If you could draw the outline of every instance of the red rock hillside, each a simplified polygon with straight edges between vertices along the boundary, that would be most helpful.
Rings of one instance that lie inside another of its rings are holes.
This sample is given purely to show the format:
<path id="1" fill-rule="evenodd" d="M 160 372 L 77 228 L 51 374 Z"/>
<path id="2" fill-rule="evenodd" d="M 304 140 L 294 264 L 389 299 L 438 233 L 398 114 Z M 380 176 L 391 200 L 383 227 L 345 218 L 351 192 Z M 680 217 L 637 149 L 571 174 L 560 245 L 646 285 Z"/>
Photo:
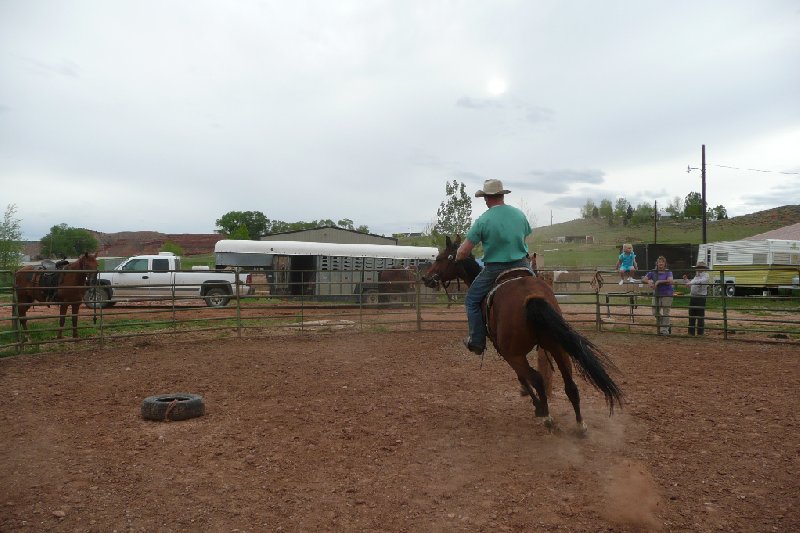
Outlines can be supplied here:
<path id="1" fill-rule="evenodd" d="M 183 255 L 187 256 L 213 253 L 215 243 L 225 237 L 219 234 L 166 234 L 150 231 L 109 233 L 104 233 L 88 230 L 99 242 L 98 252 L 100 257 L 127 257 L 132 255 L 158 253 L 166 242 L 170 242 L 180 246 L 183 251 Z M 40 243 L 26 243 L 25 253 L 33 258 L 39 258 Z"/>

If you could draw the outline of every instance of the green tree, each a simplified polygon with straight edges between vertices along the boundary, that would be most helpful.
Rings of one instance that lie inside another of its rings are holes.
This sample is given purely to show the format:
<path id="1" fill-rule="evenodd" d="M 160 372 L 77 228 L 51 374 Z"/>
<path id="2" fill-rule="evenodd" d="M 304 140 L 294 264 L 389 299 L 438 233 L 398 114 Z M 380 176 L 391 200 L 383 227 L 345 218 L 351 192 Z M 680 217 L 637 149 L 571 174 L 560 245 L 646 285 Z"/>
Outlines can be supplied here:
<path id="1" fill-rule="evenodd" d="M 594 219 L 598 219 L 599 217 L 599 210 L 597 206 L 594 206 L 592 210 L 592 218 Z"/>
<path id="2" fill-rule="evenodd" d="M 270 221 L 261 211 L 232 211 L 223 215 L 220 219 L 216 220 L 217 229 L 215 231 L 220 234 L 229 235 L 233 234 L 240 226 L 244 225 L 247 229 L 249 235 L 252 240 L 258 240 L 263 236 L 276 231 L 270 231 Z"/>
<path id="3" fill-rule="evenodd" d="M 610 200 L 606 199 L 602 199 L 598 210 L 599 216 L 608 220 L 608 224 L 611 225 L 613 224 L 613 206 Z"/>
<path id="4" fill-rule="evenodd" d="M 433 231 L 436 235 L 453 235 L 457 234 L 464 235 L 469 229 L 472 223 L 472 202 L 465 190 L 465 184 L 454 181 L 445 183 L 446 197 L 437 211 L 437 221 Z"/>
<path id="5" fill-rule="evenodd" d="M 587 219 L 592 218 L 593 214 L 596 209 L 595 202 L 591 199 L 587 199 L 586 203 L 581 209 L 581 214 L 582 218 Z"/>
<path id="6" fill-rule="evenodd" d="M 369 230 L 368 226 L 364 225 L 359 225 L 355 230 L 356 232 L 361 233 L 368 234 L 369 232 Z"/>
<path id="7" fill-rule="evenodd" d="M 653 218 L 654 210 L 653 205 L 646 203 L 639 203 L 633 212 L 633 219 L 634 223 L 639 224 L 647 224 L 652 222 Z"/>
<path id="8" fill-rule="evenodd" d="M 232 240 L 250 240 L 250 235 L 246 226 L 242 225 L 232 232 L 232 233 L 228 235 L 228 238 Z"/>
<path id="9" fill-rule="evenodd" d="M 701 218 L 703 213 L 703 203 L 701 194 L 694 192 L 690 192 L 686 197 L 684 201 L 684 209 L 683 213 L 686 218 Z"/>
<path id="10" fill-rule="evenodd" d="M 627 210 L 630 205 L 628 201 L 623 197 L 616 199 L 614 207 L 614 217 L 620 219 L 625 220 L 627 212 Z"/>
<path id="11" fill-rule="evenodd" d="M 0 270 L 16 271 L 20 266 L 21 256 L 24 248 L 21 239 L 21 221 L 15 217 L 17 208 L 15 204 L 9 204 L 6 208 L 3 221 L 0 225 Z M 0 284 L 9 285 L 7 277 L 11 274 L 0 273 Z"/>
<path id="12" fill-rule="evenodd" d="M 680 197 L 676 196 L 672 200 L 665 209 L 666 212 L 670 214 L 673 218 L 678 219 L 683 218 L 684 211 Z"/>
<path id="13" fill-rule="evenodd" d="M 728 219 L 728 215 L 726 209 L 722 204 L 708 210 L 707 217 L 712 220 L 724 220 Z"/>
<path id="14" fill-rule="evenodd" d="M 98 241 L 91 233 L 84 229 L 71 227 L 64 223 L 51 227 L 50 232 L 41 239 L 41 254 L 45 257 L 74 257 L 87 252 L 92 252 L 98 249 Z"/>
<path id="15" fill-rule="evenodd" d="M 177 244 L 170 241 L 166 241 L 161 247 L 160 251 L 165 252 L 170 252 L 178 256 L 182 256 L 184 252 L 181 246 Z"/>

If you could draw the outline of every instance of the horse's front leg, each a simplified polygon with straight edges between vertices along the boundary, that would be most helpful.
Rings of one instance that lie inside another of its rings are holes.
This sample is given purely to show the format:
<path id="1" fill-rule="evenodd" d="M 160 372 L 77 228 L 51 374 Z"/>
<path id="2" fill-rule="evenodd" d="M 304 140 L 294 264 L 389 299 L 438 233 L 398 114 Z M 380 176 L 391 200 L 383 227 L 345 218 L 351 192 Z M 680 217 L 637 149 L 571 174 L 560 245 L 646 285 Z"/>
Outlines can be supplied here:
<path id="1" fill-rule="evenodd" d="M 71 308 L 72 314 L 71 318 L 72 322 L 72 334 L 73 338 L 78 339 L 78 328 L 77 328 L 79 312 L 80 302 L 71 304 Z"/>
<path id="2" fill-rule="evenodd" d="M 63 339 L 63 330 L 65 325 L 67 309 L 69 305 L 67 304 L 59 304 L 59 328 L 57 334 L 57 339 Z"/>
<path id="3" fill-rule="evenodd" d="M 17 310 L 17 318 L 19 322 L 20 327 L 22 331 L 21 334 L 22 342 L 26 342 L 30 340 L 29 333 L 28 335 L 27 320 L 28 320 L 26 315 L 29 307 L 28 305 L 18 305 Z"/>

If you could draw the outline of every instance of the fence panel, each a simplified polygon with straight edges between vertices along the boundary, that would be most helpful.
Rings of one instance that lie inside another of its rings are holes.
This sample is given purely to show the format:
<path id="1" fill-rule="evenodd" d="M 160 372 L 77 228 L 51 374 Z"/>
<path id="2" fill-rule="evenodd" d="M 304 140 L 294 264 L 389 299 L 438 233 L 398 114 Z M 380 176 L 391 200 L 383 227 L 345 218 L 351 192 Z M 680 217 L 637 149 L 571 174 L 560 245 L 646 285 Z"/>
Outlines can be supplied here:
<path id="1" fill-rule="evenodd" d="M 101 344 L 119 339 L 157 335 L 173 335 L 211 332 L 220 335 L 234 334 L 240 337 L 278 331 L 289 333 L 344 330 L 465 330 L 467 325 L 462 304 L 467 286 L 453 282 L 446 291 L 431 291 L 420 282 L 418 272 L 410 279 L 386 279 L 372 284 L 369 292 L 341 293 L 342 280 L 317 277 L 317 294 L 308 294 L 304 275 L 289 276 L 288 289 L 274 295 L 268 276 L 253 275 L 250 295 L 232 295 L 227 307 L 208 308 L 204 297 L 183 295 L 179 287 L 171 287 L 170 295 L 157 298 L 130 298 L 125 301 L 111 300 L 106 306 L 94 308 L 81 306 L 78 324 L 79 339 L 71 339 L 68 327 L 65 340 L 55 340 L 58 329 L 58 305 L 36 302 L 28 314 L 29 333 L 24 336 L 15 312 L 15 292 L 10 271 L 0 271 L 0 279 L 7 280 L 0 287 L 0 355 L 43 350 L 57 343 L 90 341 Z M 618 285 L 615 272 L 590 270 L 550 271 L 540 270 L 540 275 L 551 280 L 564 317 L 577 329 L 650 335 L 658 334 L 651 292 L 647 286 L 636 282 Z M 765 295 L 753 288 L 748 296 L 729 295 L 726 291 L 716 291 L 705 300 L 704 334 L 728 339 L 800 343 L 800 288 L 785 287 L 776 294 Z M 688 336 L 690 314 L 696 310 L 690 305 L 685 285 L 676 282 L 677 293 L 670 307 L 671 335 Z"/>

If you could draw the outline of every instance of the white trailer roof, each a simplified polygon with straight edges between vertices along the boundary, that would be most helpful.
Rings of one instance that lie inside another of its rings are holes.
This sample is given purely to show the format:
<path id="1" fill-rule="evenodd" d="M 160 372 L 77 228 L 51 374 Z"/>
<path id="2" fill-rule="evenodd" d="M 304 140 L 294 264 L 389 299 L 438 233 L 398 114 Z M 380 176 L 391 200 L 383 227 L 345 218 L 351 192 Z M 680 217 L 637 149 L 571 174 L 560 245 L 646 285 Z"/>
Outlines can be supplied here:
<path id="1" fill-rule="evenodd" d="M 433 261 L 438 254 L 438 249 L 434 247 L 400 246 L 394 245 L 325 243 L 294 241 L 263 241 L 241 240 L 220 240 L 215 245 L 215 253 L 245 253 L 285 255 L 319 255 L 334 256 L 429 260 Z"/>

